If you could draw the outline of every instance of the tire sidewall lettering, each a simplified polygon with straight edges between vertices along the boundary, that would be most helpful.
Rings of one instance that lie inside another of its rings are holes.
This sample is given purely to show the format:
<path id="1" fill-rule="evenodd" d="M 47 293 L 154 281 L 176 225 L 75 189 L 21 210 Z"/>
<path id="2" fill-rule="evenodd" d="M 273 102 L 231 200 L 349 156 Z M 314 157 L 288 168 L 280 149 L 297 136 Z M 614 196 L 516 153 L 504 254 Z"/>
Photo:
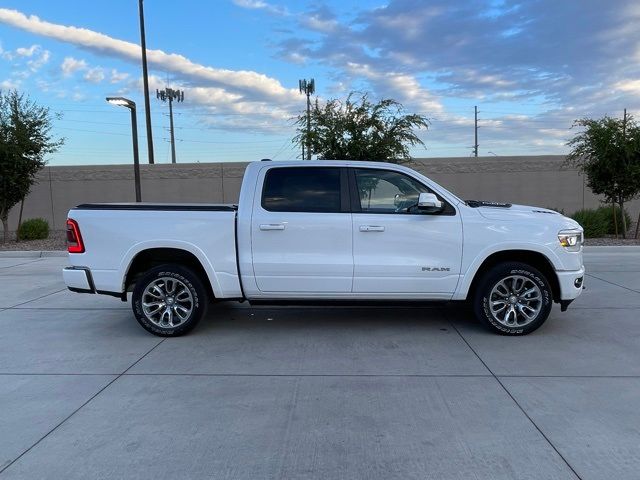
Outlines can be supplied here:
<path id="1" fill-rule="evenodd" d="M 494 274 L 488 276 L 483 286 L 480 309 L 483 319 L 486 322 L 494 329 L 501 333 L 509 335 L 520 335 L 536 329 L 545 321 L 553 301 L 550 289 L 544 279 L 533 271 L 523 268 L 506 268 L 498 275 Z M 503 325 L 495 319 L 491 313 L 489 302 L 490 291 L 499 280 L 510 275 L 517 275 L 525 277 L 529 279 L 537 285 L 540 289 L 542 297 L 542 308 L 535 320 L 528 324 L 522 327 L 510 328 Z M 545 318 L 540 320 L 541 315 Z"/>
<path id="2" fill-rule="evenodd" d="M 150 272 L 139 280 L 140 283 L 135 285 L 132 306 L 135 316 L 139 323 L 148 331 L 157 335 L 166 337 L 180 335 L 187 332 L 197 323 L 204 313 L 203 297 L 199 293 L 199 289 L 203 290 L 204 297 L 206 297 L 206 293 L 203 286 L 198 281 L 199 287 L 194 286 L 194 282 L 198 278 L 194 276 L 194 281 L 185 276 L 193 273 L 179 266 L 175 266 L 177 271 L 163 268 L 153 272 L 153 276 L 149 276 Z M 151 283 L 162 277 L 168 277 L 178 280 L 184 284 L 191 294 L 193 299 L 193 308 L 191 314 L 184 322 L 173 328 L 163 328 L 159 327 L 149 320 L 144 313 L 142 306 L 142 293 L 147 287 Z M 185 274 L 180 273 L 180 270 L 185 270 Z"/>

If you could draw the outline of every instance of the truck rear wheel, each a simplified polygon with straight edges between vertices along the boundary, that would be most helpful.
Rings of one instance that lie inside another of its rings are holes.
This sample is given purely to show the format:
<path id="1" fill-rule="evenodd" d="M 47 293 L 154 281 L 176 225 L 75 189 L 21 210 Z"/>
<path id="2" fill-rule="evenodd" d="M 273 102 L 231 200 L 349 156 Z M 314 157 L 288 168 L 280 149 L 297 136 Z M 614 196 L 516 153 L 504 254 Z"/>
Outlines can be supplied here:
<path id="1" fill-rule="evenodd" d="M 549 282 L 541 272 L 527 264 L 516 262 L 507 262 L 495 266 L 484 275 L 479 283 L 475 293 L 473 306 L 476 317 L 493 331 L 503 335 L 524 335 L 530 333 L 540 327 L 546 320 L 550 313 L 552 305 L 552 292 Z"/>
<path id="2" fill-rule="evenodd" d="M 183 335 L 195 327 L 205 313 L 207 304 L 206 291 L 199 277 L 190 270 L 182 266 L 171 264 L 165 264 L 151 269 L 138 279 L 133 290 L 132 301 L 132 306 L 135 317 L 141 326 L 154 335 L 166 337 Z"/>

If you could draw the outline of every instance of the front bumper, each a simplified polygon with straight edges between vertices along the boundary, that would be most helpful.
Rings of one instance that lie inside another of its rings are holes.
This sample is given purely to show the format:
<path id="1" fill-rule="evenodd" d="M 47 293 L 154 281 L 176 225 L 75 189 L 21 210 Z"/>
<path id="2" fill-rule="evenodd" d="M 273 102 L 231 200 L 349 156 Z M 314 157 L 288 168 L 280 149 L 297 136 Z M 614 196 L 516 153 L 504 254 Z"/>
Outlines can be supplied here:
<path id="1" fill-rule="evenodd" d="M 581 294 L 584 287 L 584 282 L 585 270 L 583 265 L 579 270 L 565 271 L 556 271 L 560 288 L 560 297 L 561 303 L 573 301 Z"/>

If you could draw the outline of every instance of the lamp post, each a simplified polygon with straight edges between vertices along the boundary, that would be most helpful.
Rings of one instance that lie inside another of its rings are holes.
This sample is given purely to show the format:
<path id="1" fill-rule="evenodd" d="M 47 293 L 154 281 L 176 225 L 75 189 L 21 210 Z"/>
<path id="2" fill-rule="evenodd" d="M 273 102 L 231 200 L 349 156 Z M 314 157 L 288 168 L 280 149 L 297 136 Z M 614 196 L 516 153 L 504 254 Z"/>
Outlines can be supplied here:
<path id="1" fill-rule="evenodd" d="M 134 101 L 121 97 L 107 97 L 106 99 L 108 103 L 130 109 L 131 116 L 134 163 L 134 174 L 135 192 L 136 202 L 141 202 L 140 168 L 139 163 L 138 138 L 137 128 L 136 105 Z"/>

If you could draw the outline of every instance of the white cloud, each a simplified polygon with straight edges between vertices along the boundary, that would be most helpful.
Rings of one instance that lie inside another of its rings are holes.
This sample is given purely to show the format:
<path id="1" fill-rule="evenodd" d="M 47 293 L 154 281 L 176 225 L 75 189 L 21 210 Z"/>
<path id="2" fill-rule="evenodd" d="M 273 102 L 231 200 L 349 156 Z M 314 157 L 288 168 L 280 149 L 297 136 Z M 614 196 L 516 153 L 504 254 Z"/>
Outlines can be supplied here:
<path id="1" fill-rule="evenodd" d="M 261 0 L 233 0 L 234 4 L 242 8 L 257 10 L 264 10 L 270 13 L 281 15 L 288 15 L 289 13 L 285 7 L 277 6 Z"/>
<path id="2" fill-rule="evenodd" d="M 287 102 L 293 103 L 299 99 L 297 89 L 286 89 L 278 80 L 253 71 L 220 69 L 196 63 L 181 55 L 166 53 L 160 50 L 147 50 L 147 56 L 150 66 L 178 74 L 191 81 L 210 84 L 234 90 L 242 90 L 244 97 L 258 98 L 264 101 Z M 94 52 L 117 57 L 139 64 L 140 48 L 137 44 L 113 38 L 107 35 L 87 29 L 51 23 L 34 16 L 28 16 L 16 10 L 0 8 L 0 22 L 26 31 L 83 47 Z"/>
<path id="3" fill-rule="evenodd" d="M 441 112 L 443 107 L 439 100 L 421 86 L 417 79 L 413 76 L 408 74 L 393 72 L 378 71 L 368 64 L 360 64 L 352 62 L 348 62 L 345 69 L 351 75 L 367 79 L 375 88 L 377 93 L 381 95 L 396 99 L 407 106 L 414 109 L 419 109 L 419 113 L 430 115 L 431 114 Z"/>
<path id="4" fill-rule="evenodd" d="M 330 33 L 334 32 L 338 29 L 339 25 L 336 19 L 330 19 L 324 18 L 317 14 L 313 14 L 308 17 L 306 17 L 301 21 L 306 27 L 312 30 L 324 33 Z"/>
<path id="5" fill-rule="evenodd" d="M 267 133 L 290 133 L 292 129 L 289 120 L 292 116 L 292 111 L 285 106 L 281 107 L 265 102 L 246 100 L 241 93 L 229 91 L 219 87 L 199 87 L 174 81 L 170 86 L 175 89 L 185 90 L 185 101 L 173 107 L 192 112 L 196 119 L 206 128 Z M 120 87 L 108 93 L 127 97 L 133 91 L 139 92 L 143 88 L 142 77 L 130 80 Z M 166 80 L 158 75 L 149 75 L 149 82 L 150 91 L 154 92 L 167 86 Z"/>
<path id="6" fill-rule="evenodd" d="M 32 72 L 36 72 L 38 70 L 43 66 L 49 62 L 50 58 L 50 52 L 47 50 L 43 50 L 39 55 L 32 58 L 27 62 L 28 67 Z"/>
<path id="7" fill-rule="evenodd" d="M 12 79 L 6 79 L 1 82 L 0 83 L 0 90 L 9 90 L 18 89 L 22 83 L 18 80 Z"/>
<path id="8" fill-rule="evenodd" d="M 302 54 L 298 52 L 289 52 L 291 53 L 287 53 L 283 54 L 282 58 L 285 60 L 295 64 L 301 65 L 307 62 L 307 57 Z"/>
<path id="9" fill-rule="evenodd" d="M 41 47 L 38 45 L 33 44 L 29 47 L 20 47 L 16 49 L 16 53 L 18 56 L 27 57 L 32 57 Z"/>
<path id="10" fill-rule="evenodd" d="M 613 85 L 614 89 L 617 90 L 630 93 L 635 94 L 640 96 L 640 80 L 635 79 L 631 80 L 627 79 L 628 80 L 619 81 Z"/>
<path id="11" fill-rule="evenodd" d="M 51 83 L 45 80 L 41 79 L 37 79 L 36 81 L 36 85 L 40 91 L 45 92 L 45 93 L 51 91 L 52 87 Z"/>
<path id="12" fill-rule="evenodd" d="M 95 67 L 87 70 L 83 77 L 88 82 L 96 84 L 101 82 L 105 79 L 105 75 L 103 67 Z"/>
<path id="13" fill-rule="evenodd" d="M 72 57 L 65 57 L 61 65 L 61 69 L 63 73 L 63 75 L 67 77 L 73 75 L 76 71 L 87 70 L 88 66 L 85 60 L 79 60 Z"/>
<path id="14" fill-rule="evenodd" d="M 20 47 L 12 51 L 6 51 L 0 45 L 0 58 L 8 61 L 13 62 L 13 70 L 12 75 L 25 79 L 49 62 L 51 55 L 50 51 L 44 49 L 39 45 L 35 44 L 28 47 Z M 25 60 L 27 69 L 19 69 L 25 65 Z"/>
<path id="15" fill-rule="evenodd" d="M 119 83 L 129 78 L 129 74 L 125 72 L 119 72 L 119 71 L 115 69 L 111 69 L 110 79 L 110 83 L 114 84 Z"/>
<path id="16" fill-rule="evenodd" d="M 22 59 L 28 59 L 26 63 L 28 67 L 28 71 L 21 72 L 25 77 L 29 76 L 30 72 L 34 72 L 38 70 L 49 61 L 51 55 L 49 51 L 43 49 L 39 44 L 34 44 L 28 47 L 19 47 L 13 51 L 4 51 L 0 45 L 0 57 L 9 61 L 18 61 Z"/>

